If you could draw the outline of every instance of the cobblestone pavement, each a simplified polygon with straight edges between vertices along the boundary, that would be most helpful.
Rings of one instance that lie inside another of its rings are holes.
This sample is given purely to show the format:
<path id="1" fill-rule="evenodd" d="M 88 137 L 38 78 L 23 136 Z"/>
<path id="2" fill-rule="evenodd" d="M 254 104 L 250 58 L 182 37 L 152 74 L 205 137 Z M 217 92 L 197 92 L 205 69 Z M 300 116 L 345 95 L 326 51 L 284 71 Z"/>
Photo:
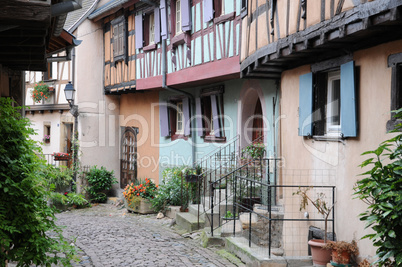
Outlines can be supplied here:
<path id="1" fill-rule="evenodd" d="M 78 255 L 80 261 L 74 266 L 93 266 L 97 267 L 104 266 L 150 266 L 154 267 L 165 266 L 237 266 L 219 255 L 212 249 L 201 248 L 199 239 L 186 238 L 179 234 L 170 227 L 171 218 L 156 219 L 155 215 L 140 215 L 129 213 L 123 208 L 119 208 L 110 204 L 102 204 L 89 209 L 75 210 L 61 213 L 57 215 L 59 225 L 65 225 L 64 236 L 72 240 L 76 239 L 76 244 L 81 250 Z"/>

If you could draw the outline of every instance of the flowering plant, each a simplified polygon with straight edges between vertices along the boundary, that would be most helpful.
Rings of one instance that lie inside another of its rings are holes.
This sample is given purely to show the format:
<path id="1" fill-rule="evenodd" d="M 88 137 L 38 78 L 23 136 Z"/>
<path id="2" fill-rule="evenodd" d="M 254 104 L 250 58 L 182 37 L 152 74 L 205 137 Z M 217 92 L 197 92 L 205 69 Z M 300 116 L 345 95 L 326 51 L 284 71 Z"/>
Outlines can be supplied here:
<path id="1" fill-rule="evenodd" d="M 43 141 L 49 141 L 50 139 L 50 135 L 44 135 Z"/>
<path id="2" fill-rule="evenodd" d="M 157 191 L 158 185 L 157 185 L 152 181 L 150 179 L 146 178 L 144 182 L 139 181 L 135 185 L 134 183 L 128 184 L 125 188 L 123 192 L 124 197 L 128 200 L 126 201 L 130 201 L 135 197 L 140 197 L 146 199 L 153 199 L 155 196 Z"/>
<path id="3" fill-rule="evenodd" d="M 34 102 L 38 103 L 43 99 L 48 99 L 49 96 L 50 98 L 49 86 L 42 81 L 36 84 L 35 83 L 34 89 L 30 92 L 32 93 L 31 96 L 34 101 Z"/>
<path id="4" fill-rule="evenodd" d="M 58 152 L 54 152 L 52 155 L 52 156 L 57 157 L 69 157 L 69 154 L 67 153 Z"/>

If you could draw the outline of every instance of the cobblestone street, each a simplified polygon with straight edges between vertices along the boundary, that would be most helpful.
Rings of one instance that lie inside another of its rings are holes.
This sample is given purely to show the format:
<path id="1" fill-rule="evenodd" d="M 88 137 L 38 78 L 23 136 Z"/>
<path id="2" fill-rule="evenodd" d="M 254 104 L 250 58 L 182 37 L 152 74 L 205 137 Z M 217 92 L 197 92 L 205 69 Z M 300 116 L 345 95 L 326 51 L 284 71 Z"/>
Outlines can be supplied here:
<path id="1" fill-rule="evenodd" d="M 107 204 L 102 204 L 89 209 L 75 210 L 61 213 L 57 215 L 59 225 L 65 225 L 64 236 L 75 241 L 80 250 L 79 255 L 80 262 L 73 265 L 80 266 L 176 266 L 237 266 L 216 253 L 215 249 L 206 249 L 201 247 L 199 238 L 184 237 L 176 232 L 170 225 L 172 220 L 168 218 L 156 219 L 156 215 L 140 215 L 127 213 L 126 209 Z"/>

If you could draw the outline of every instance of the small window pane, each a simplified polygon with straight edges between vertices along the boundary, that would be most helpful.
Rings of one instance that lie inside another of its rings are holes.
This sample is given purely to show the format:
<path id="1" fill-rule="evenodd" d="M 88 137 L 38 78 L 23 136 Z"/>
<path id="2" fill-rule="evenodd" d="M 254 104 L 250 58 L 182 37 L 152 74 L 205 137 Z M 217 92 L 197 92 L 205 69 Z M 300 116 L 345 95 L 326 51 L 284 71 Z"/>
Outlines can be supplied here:
<path id="1" fill-rule="evenodd" d="M 340 125 L 340 80 L 334 80 L 332 83 L 332 89 L 331 96 L 330 97 L 332 102 L 331 105 L 331 115 L 332 115 L 331 119 L 331 123 L 334 125 Z"/>
<path id="2" fill-rule="evenodd" d="M 180 33 L 181 31 L 181 9 L 180 4 L 181 6 L 180 0 L 177 0 L 176 3 L 176 33 Z"/>

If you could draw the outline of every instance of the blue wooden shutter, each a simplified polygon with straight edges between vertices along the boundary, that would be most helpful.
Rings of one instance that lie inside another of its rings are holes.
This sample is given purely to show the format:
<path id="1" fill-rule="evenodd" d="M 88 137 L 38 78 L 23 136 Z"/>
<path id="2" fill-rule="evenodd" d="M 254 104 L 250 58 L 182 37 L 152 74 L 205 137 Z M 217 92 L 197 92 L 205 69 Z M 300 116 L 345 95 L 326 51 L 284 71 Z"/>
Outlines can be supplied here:
<path id="1" fill-rule="evenodd" d="M 190 113 L 189 102 L 189 98 L 184 98 L 182 103 L 183 105 L 183 120 L 184 134 L 185 136 L 189 136 L 190 134 L 191 125 L 190 122 Z"/>
<path id="2" fill-rule="evenodd" d="M 168 29 L 167 26 L 167 13 L 166 4 L 166 0 L 161 0 L 160 3 L 160 10 L 161 28 L 161 33 L 162 39 L 166 40 L 167 38 Z"/>
<path id="3" fill-rule="evenodd" d="M 180 1 L 181 7 L 181 23 L 182 29 L 184 32 L 187 31 L 191 31 L 191 15 L 190 4 L 190 0 L 182 0 Z"/>
<path id="4" fill-rule="evenodd" d="M 312 129 L 312 121 L 313 99 L 313 77 L 312 73 L 306 73 L 308 74 L 301 75 L 299 79 L 299 136 L 313 136 Z"/>
<path id="5" fill-rule="evenodd" d="M 160 23 L 160 16 L 159 9 L 158 7 L 154 9 L 154 21 L 155 25 L 154 30 L 154 40 L 155 44 L 160 42 L 161 38 Z"/>
<path id="6" fill-rule="evenodd" d="M 213 123 L 214 133 L 216 137 L 221 137 L 220 121 L 219 114 L 219 109 L 218 105 L 217 96 L 215 95 L 211 95 L 211 103 L 212 117 Z"/>
<path id="7" fill-rule="evenodd" d="M 205 23 L 213 19 L 213 11 L 214 13 L 213 6 L 213 0 L 204 0 L 203 3 L 204 8 L 203 13 L 203 22 Z"/>
<path id="8" fill-rule="evenodd" d="M 196 114 L 197 132 L 198 136 L 203 136 L 204 134 L 203 128 L 202 117 L 201 103 L 201 99 L 200 98 L 196 98 L 195 100 L 196 106 Z"/>
<path id="9" fill-rule="evenodd" d="M 136 49 L 139 49 L 143 47 L 143 18 L 142 14 L 135 16 L 135 43 Z"/>
<path id="10" fill-rule="evenodd" d="M 170 136 L 169 121 L 168 110 L 168 106 L 167 102 L 160 102 L 159 108 L 160 124 L 160 128 L 161 136 L 164 137 Z"/>
<path id="11" fill-rule="evenodd" d="M 357 137 L 357 127 L 356 104 L 355 77 L 354 68 L 354 62 L 352 61 L 341 65 L 341 86 L 340 90 L 341 106 L 341 132 L 344 137 Z"/>

